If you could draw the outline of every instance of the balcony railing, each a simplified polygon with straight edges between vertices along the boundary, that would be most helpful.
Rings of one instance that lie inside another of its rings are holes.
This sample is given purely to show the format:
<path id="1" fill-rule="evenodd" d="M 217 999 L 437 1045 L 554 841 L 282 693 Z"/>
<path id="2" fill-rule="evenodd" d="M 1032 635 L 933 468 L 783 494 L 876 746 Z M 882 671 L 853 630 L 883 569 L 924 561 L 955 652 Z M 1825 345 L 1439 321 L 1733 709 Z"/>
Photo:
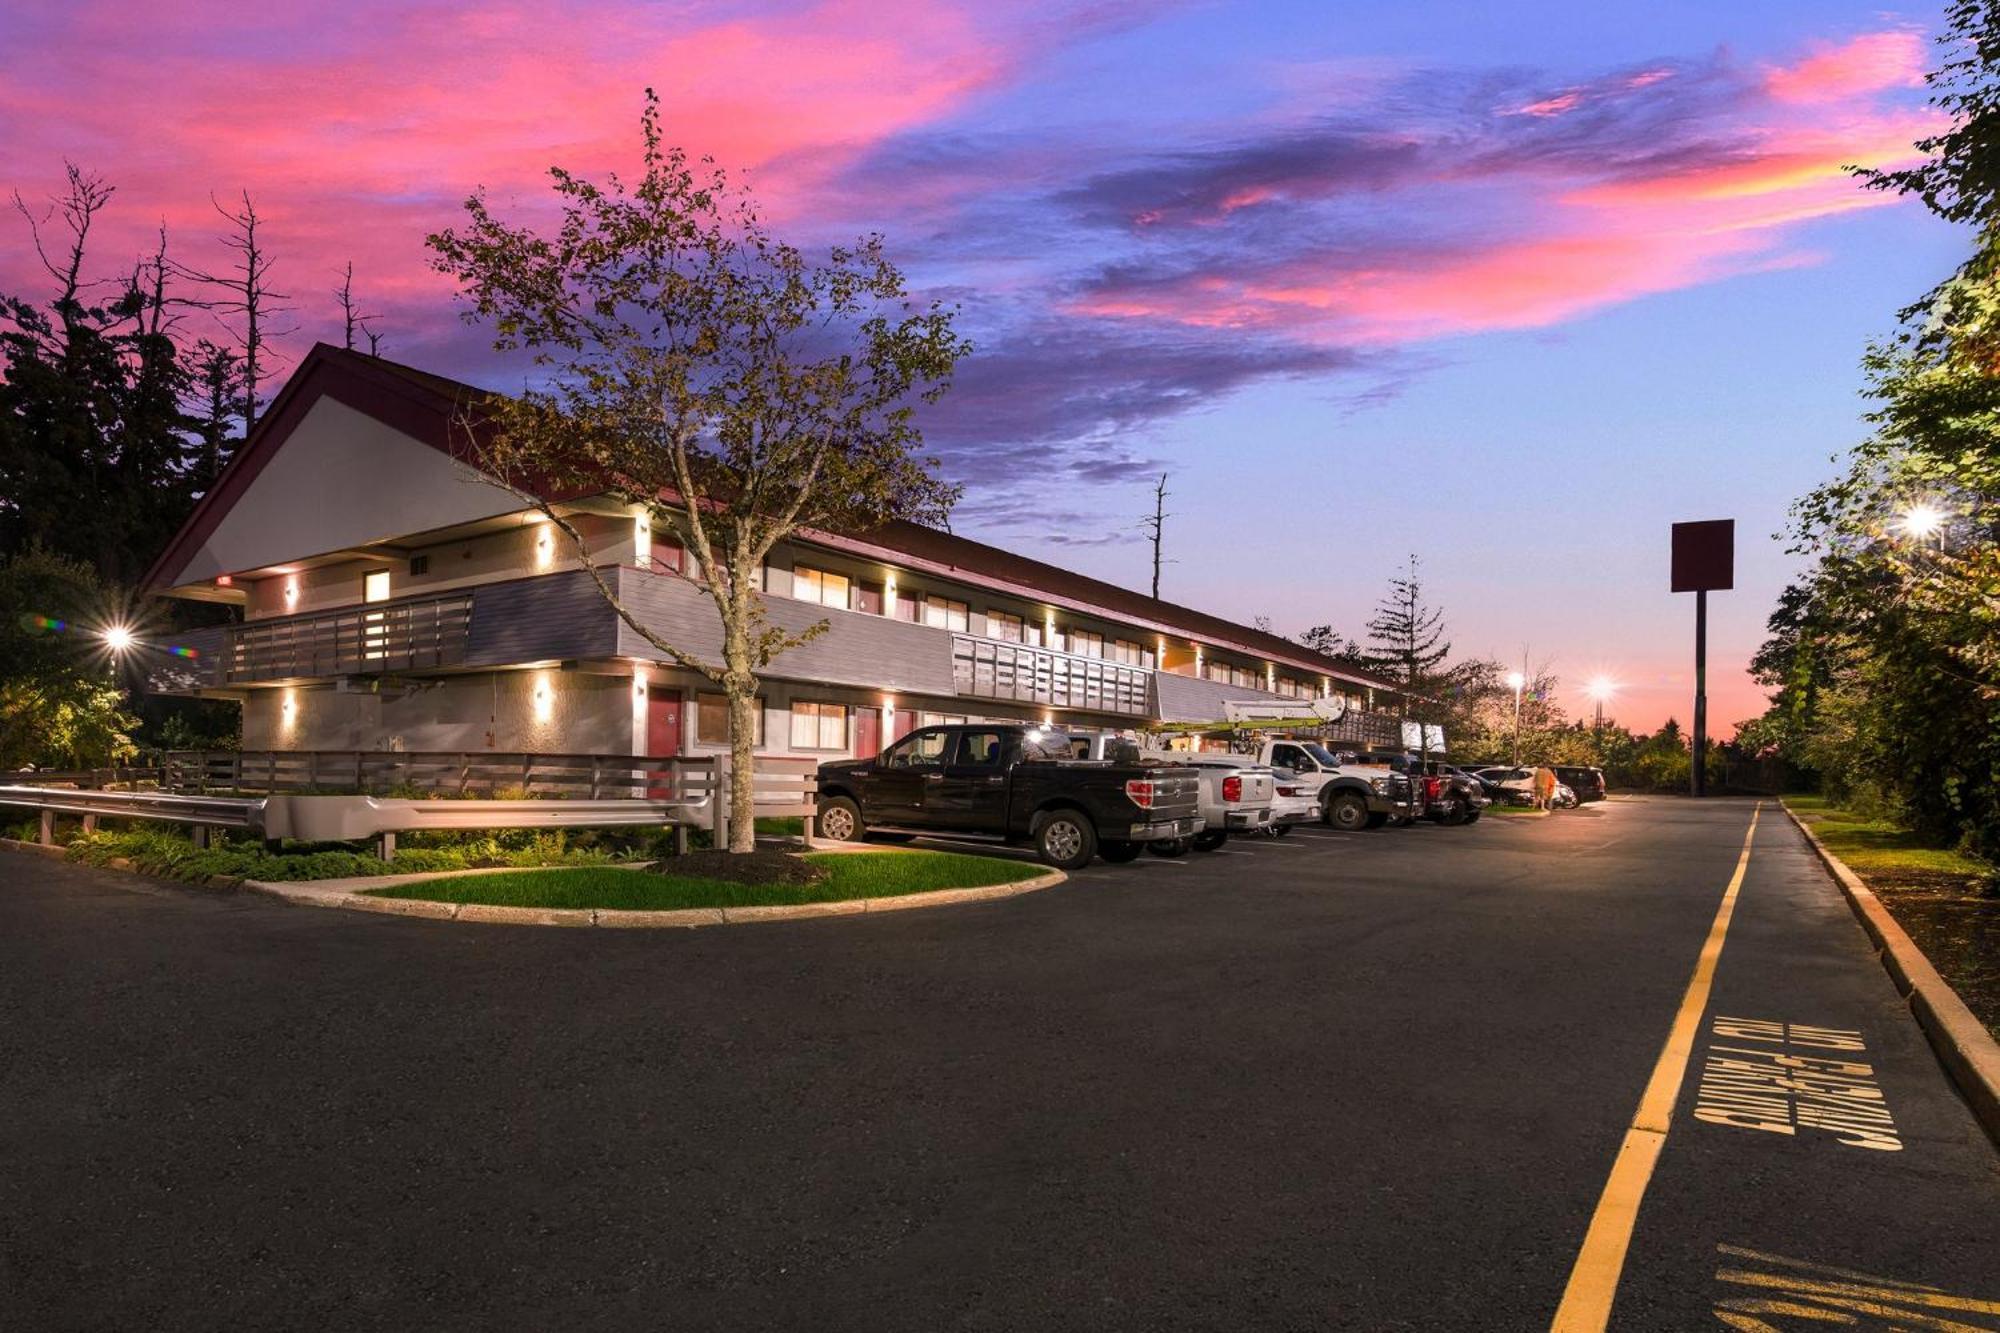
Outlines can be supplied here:
<path id="1" fill-rule="evenodd" d="M 250 622 L 230 629 L 221 667 L 221 684 L 304 678 L 390 673 L 459 665 L 464 663 L 474 595 L 468 590 L 439 596 L 350 607 L 330 612 Z"/>
<path id="2" fill-rule="evenodd" d="M 1021 702 L 1131 716 L 1144 716 L 1149 713 L 1148 684 L 1151 673 L 1144 668 L 1027 645 L 955 634 L 953 650 L 954 688 L 960 696 Z"/>

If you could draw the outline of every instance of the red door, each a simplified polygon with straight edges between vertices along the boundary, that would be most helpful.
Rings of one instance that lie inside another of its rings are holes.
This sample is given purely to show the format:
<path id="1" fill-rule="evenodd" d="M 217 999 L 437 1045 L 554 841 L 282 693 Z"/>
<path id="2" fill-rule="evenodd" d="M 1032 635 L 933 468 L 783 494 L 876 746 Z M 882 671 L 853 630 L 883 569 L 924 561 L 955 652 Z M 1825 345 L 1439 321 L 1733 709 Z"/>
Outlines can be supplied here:
<path id="1" fill-rule="evenodd" d="M 897 709 L 890 712 L 888 734 L 884 739 L 884 744 L 892 744 L 914 729 L 917 715 L 911 710 Z"/>
<path id="2" fill-rule="evenodd" d="M 855 758 L 871 758 L 880 752 L 881 746 L 880 709 L 865 706 L 855 709 Z"/>
<path id="3" fill-rule="evenodd" d="M 649 695 L 646 754 L 652 757 L 674 757 L 680 754 L 682 702 L 677 692 L 661 691 Z"/>

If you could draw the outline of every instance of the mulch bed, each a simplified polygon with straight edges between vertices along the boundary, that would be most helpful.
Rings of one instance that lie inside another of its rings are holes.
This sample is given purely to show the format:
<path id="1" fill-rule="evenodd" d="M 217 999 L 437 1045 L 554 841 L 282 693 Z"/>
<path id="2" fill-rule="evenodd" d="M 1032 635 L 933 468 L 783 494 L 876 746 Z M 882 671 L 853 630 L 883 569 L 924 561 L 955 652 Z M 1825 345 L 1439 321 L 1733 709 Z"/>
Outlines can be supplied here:
<path id="1" fill-rule="evenodd" d="M 2000 1038 L 2000 896 L 1981 892 L 1976 882 L 1961 876 L 1940 874 L 1905 874 L 1870 877 L 1869 886 L 1982 1024 Z"/>
<path id="2" fill-rule="evenodd" d="M 812 884 L 828 878 L 826 869 L 789 852 L 761 849 L 742 855 L 719 850 L 700 850 L 659 860 L 653 867 L 657 872 L 682 877 L 694 877 L 746 884 Z"/>

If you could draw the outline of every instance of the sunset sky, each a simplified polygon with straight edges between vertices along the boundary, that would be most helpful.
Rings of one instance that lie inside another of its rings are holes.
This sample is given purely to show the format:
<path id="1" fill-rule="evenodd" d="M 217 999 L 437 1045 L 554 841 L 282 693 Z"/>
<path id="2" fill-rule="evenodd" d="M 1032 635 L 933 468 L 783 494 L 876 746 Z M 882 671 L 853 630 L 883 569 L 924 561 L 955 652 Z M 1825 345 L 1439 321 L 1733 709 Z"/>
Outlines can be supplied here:
<path id="1" fill-rule="evenodd" d="M 1572 690 L 1600 672 L 1622 682 L 1618 719 L 1644 728 L 1689 712 L 1692 600 L 1667 593 L 1667 526 L 1678 518 L 1738 519 L 1738 588 L 1713 598 L 1711 716 L 1721 733 L 1762 706 L 1743 669 L 1791 564 L 1776 534 L 1789 506 L 1862 431 L 1857 358 L 1963 251 L 1965 239 L 1906 202 L 1856 188 L 1841 164 L 1902 162 L 1934 121 L 1920 86 L 1939 12 L 1836 0 L 1606 5 L 1602 0 L 1322 3 L 663 3 L 557 0 L 467 6 L 359 0 L 333 5 L 28 1 L 0 6 L 0 184 L 45 199 L 69 157 L 119 187 L 97 248 L 105 272 L 130 263 L 163 219 L 184 260 L 217 263 L 211 193 L 253 192 L 294 307 L 285 356 L 336 335 L 330 291 L 348 259 L 391 357 L 504 389 L 510 378 L 428 268 L 422 242 L 480 184 L 510 214 L 542 208 L 548 164 L 588 173 L 632 165 L 642 88 L 660 89 L 672 138 L 750 176 L 784 234 L 817 245 L 880 228 L 920 289 L 959 303 L 976 350 L 926 434 L 968 492 L 956 529 L 1135 587 L 1149 576 L 1137 522 L 1158 472 L 1170 473 L 1167 597 L 1290 633 L 1323 621 L 1357 634 L 1387 579 L 1415 551 L 1460 650 L 1549 664 Z M 39 296 L 44 285 L 16 216 L 0 232 L 0 290 Z"/>

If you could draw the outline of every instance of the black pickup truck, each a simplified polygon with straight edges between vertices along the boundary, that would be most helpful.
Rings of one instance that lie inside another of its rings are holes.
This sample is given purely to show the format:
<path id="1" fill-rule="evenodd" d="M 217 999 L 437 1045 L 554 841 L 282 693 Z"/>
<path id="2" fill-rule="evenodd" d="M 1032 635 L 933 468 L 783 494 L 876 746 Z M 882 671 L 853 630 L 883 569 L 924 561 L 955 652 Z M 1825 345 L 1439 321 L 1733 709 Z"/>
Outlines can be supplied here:
<path id="1" fill-rule="evenodd" d="M 871 830 L 949 834 L 1033 843 L 1044 862 L 1065 869 L 1081 868 L 1097 854 L 1112 862 L 1130 862 L 1150 842 L 1187 838 L 1198 832 L 1199 775 L 1185 767 L 1071 759 L 1071 738 L 1051 728 L 1001 724 L 974 724 L 920 728 L 870 759 L 823 763 L 818 770 L 818 833 L 832 841 L 858 840 Z"/>

